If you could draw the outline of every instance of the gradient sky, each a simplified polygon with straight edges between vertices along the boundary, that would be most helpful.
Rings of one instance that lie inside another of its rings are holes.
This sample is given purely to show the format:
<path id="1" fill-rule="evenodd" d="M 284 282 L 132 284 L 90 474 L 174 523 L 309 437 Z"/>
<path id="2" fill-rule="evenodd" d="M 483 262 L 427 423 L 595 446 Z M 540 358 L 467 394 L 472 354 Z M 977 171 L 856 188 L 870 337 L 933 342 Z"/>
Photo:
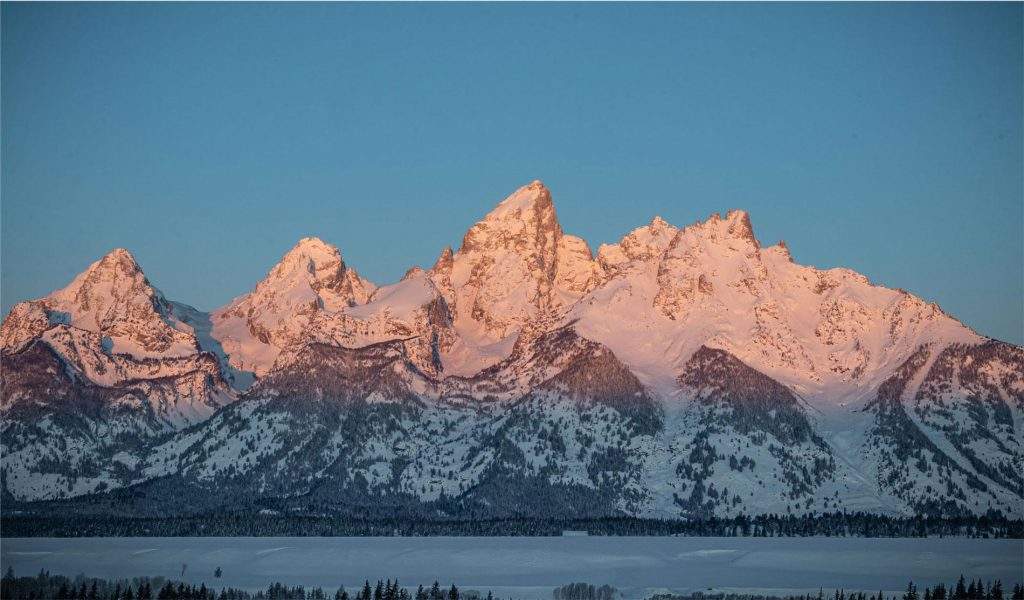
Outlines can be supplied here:
<path id="1" fill-rule="evenodd" d="M 209 310 L 250 289 L 298 238 L 314 234 L 339 246 L 347 262 L 378 284 L 397 280 L 411 264 L 429 265 L 445 244 L 457 246 L 465 230 L 516 187 L 539 177 L 551 188 L 563 228 L 597 245 L 614 240 L 658 214 L 679 226 L 731 208 L 747 209 L 762 243 L 786 239 L 798 263 L 856 268 L 877 283 L 912 290 L 989 336 L 1024 343 L 1022 4 L 426 4 L 2 4 L 2 197 L 2 308 L 48 294 L 115 246 L 130 248 L 153 283 L 171 297 Z"/>

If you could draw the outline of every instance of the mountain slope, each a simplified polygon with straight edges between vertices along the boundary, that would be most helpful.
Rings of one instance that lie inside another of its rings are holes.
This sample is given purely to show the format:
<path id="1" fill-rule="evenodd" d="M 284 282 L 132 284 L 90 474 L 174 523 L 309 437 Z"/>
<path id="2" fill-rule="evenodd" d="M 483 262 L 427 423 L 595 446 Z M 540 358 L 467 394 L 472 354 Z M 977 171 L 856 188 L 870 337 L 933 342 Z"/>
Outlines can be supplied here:
<path id="1" fill-rule="evenodd" d="M 107 338 L 110 351 L 148 357 L 179 356 L 193 353 L 198 349 L 193 335 L 173 314 L 171 306 L 159 291 L 151 286 L 132 255 L 125 249 L 116 249 L 93 264 L 66 287 L 42 299 L 17 304 L 0 327 L 0 347 L 7 349 L 19 346 L 41 334 L 52 326 L 63 325 L 100 334 Z"/>
<path id="2" fill-rule="evenodd" d="M 234 393 L 224 381 L 217 357 L 202 351 L 191 327 L 175 315 L 175 306 L 152 287 L 130 253 L 119 248 L 95 263 L 67 287 L 37 301 L 18 304 L 0 329 L 0 372 L 2 376 L 0 435 L 5 489 L 22 498 L 56 498 L 124 485 L 132 481 L 131 472 L 149 442 L 206 419 L 218 408 L 234 400 Z"/>
<path id="3" fill-rule="evenodd" d="M 305 325 L 320 312 L 334 313 L 345 307 L 365 303 L 374 289 L 373 284 L 365 280 L 345 264 L 337 248 L 316 238 L 304 238 L 297 243 L 253 290 L 212 313 L 212 336 L 221 343 L 233 367 L 262 376 L 269 371 L 281 349 L 301 339 Z"/>
<path id="4" fill-rule="evenodd" d="M 467 231 L 458 252 L 441 258 L 429 274 L 452 311 L 456 342 L 441 355 L 448 374 L 471 375 L 497 362 L 509 353 L 512 345 L 527 324 L 563 310 L 596 284 L 599 275 L 588 246 L 581 240 L 563 233 L 556 216 L 550 193 L 538 180 L 518 190 Z"/>
<path id="5" fill-rule="evenodd" d="M 313 237 L 300 240 L 253 290 L 210 314 L 162 298 L 125 251 L 114 251 L 60 292 L 14 308 L 0 331 L 5 369 L 3 486 L 18 499 L 69 497 L 106 487 L 141 485 L 171 477 L 204 492 L 175 508 L 184 511 L 288 501 L 356 514 L 587 516 L 613 514 L 673 517 L 851 510 L 903 513 L 980 514 L 992 509 L 1020 517 L 1024 503 L 1024 350 L 980 336 L 936 307 L 904 291 L 885 288 L 848 269 L 821 270 L 795 263 L 786 244 L 762 246 L 745 211 L 733 211 L 679 229 L 658 217 L 592 254 L 587 243 L 562 231 L 548 188 L 536 181 L 516 191 L 468 230 L 458 250 L 444 249 L 431 269 L 412 268 L 398 283 L 379 287 L 358 276 L 335 247 Z M 79 449 L 66 450 L 46 435 L 53 430 Z"/>

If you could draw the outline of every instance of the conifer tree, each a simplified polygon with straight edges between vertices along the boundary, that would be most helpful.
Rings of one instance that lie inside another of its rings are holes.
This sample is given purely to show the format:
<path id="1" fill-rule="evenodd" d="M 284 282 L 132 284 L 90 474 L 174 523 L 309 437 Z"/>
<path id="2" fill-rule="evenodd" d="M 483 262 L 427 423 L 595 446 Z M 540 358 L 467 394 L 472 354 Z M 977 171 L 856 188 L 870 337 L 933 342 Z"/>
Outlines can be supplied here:
<path id="1" fill-rule="evenodd" d="M 991 590 L 991 600 L 1004 600 L 1004 594 L 1002 585 L 1001 580 L 997 579 L 992 585 Z"/>
<path id="2" fill-rule="evenodd" d="M 956 585 L 955 590 L 952 597 L 952 600 L 967 600 L 967 589 L 965 580 L 962 573 Z"/>
<path id="3" fill-rule="evenodd" d="M 919 597 L 917 591 L 916 587 L 911 580 L 908 584 L 907 589 L 903 596 L 902 595 L 903 600 L 918 600 Z"/>

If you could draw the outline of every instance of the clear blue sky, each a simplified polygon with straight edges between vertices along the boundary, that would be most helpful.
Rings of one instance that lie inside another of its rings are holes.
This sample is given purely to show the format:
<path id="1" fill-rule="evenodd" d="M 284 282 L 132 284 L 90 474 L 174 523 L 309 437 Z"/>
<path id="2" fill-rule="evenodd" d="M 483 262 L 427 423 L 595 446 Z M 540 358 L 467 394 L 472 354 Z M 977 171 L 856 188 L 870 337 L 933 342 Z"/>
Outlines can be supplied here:
<path id="1" fill-rule="evenodd" d="M 731 208 L 747 208 L 762 242 L 788 241 L 797 261 L 822 267 L 848 266 L 887 286 L 905 288 L 937 303 L 984 334 L 1021 344 L 1024 292 L 1022 190 L 1022 4 L 485 4 L 2 4 L 2 302 L 4 314 L 17 301 L 46 295 L 114 246 L 129 247 L 154 283 L 170 297 L 208 310 L 249 289 L 300 236 L 317 235 L 339 246 L 348 262 L 377 283 L 394 281 L 412 264 L 429 265 L 445 244 L 457 245 L 465 229 L 518 186 L 538 177 L 550 186 L 564 228 L 596 245 L 616 239 L 657 214 L 680 226 Z"/>

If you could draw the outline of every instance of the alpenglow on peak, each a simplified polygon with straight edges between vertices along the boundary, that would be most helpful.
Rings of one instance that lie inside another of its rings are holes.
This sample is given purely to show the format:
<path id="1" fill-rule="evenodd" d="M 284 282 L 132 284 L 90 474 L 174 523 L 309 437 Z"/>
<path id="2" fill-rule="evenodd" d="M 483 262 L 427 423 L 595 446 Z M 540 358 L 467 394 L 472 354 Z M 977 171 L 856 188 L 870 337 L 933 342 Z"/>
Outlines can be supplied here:
<path id="1" fill-rule="evenodd" d="M 399 281 L 379 287 L 360 277 L 336 247 L 318 238 L 303 238 L 248 292 L 208 315 L 159 295 L 126 251 L 114 250 L 54 295 L 17 305 L 2 324 L 0 376 L 15 431 L 44 431 L 46 435 L 3 437 L 1 491 L 21 500 L 67 497 L 172 478 L 204 495 L 227 477 L 232 491 L 275 502 L 315 495 L 344 502 L 347 492 L 362 489 L 426 511 L 442 496 L 476 515 L 575 514 L 581 500 L 592 513 L 676 518 L 866 510 L 910 514 L 925 512 L 1021 514 L 1024 410 L 1024 349 L 980 336 L 935 306 L 903 290 L 885 288 L 846 268 L 820 269 L 795 263 L 784 244 L 761 248 L 746 211 L 732 210 L 680 228 L 657 216 L 592 254 L 586 241 L 562 231 L 549 190 L 537 181 L 516 190 L 468 229 L 458 250 L 442 249 L 430 270 L 413 268 Z M 509 506 L 507 487 L 529 484 L 531 506 Z M 63 463 L 65 439 L 81 454 Z M 840 430 L 851 434 L 831 445 Z M 228 507 L 234 498 L 211 499 Z"/>

